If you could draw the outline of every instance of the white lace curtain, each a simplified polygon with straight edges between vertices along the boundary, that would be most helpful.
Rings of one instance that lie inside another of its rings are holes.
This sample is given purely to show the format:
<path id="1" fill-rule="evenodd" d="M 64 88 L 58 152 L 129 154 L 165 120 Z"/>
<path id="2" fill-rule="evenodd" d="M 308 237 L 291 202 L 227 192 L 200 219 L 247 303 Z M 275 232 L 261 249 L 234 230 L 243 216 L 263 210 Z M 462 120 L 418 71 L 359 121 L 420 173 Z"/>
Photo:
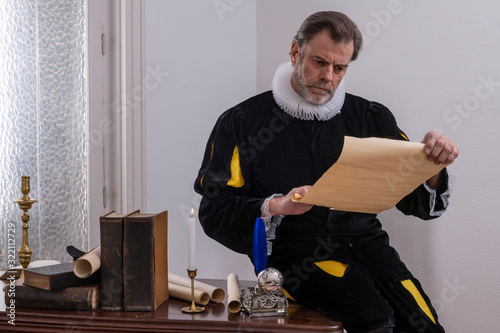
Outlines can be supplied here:
<path id="1" fill-rule="evenodd" d="M 16 258 L 22 237 L 21 209 L 12 201 L 21 197 L 21 175 L 31 176 L 31 191 L 29 196 L 38 200 L 30 211 L 29 232 L 29 243 L 33 253 L 32 261 L 40 259 L 53 259 L 61 261 L 70 261 L 65 249 L 68 244 L 85 249 L 87 242 L 87 131 L 86 43 L 86 0 L 2 0 L 0 4 L 0 221 L 0 248 L 3 257 L 0 270 L 5 269 L 9 253 L 15 248 Z M 16 235 L 14 245 L 11 236 L 12 232 Z"/>

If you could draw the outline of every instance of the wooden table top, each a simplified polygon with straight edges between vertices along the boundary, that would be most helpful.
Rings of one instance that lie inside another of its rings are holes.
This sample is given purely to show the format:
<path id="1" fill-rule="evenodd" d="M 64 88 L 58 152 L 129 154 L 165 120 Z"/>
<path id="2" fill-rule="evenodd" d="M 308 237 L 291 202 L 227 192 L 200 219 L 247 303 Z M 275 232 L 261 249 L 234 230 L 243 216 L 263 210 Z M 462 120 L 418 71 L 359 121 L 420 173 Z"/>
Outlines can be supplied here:
<path id="1" fill-rule="evenodd" d="M 221 303 L 210 303 L 205 306 L 205 312 L 193 315 L 181 312 L 181 308 L 191 305 L 190 303 L 174 298 L 169 299 L 152 312 L 131 312 L 83 311 L 53 310 L 40 309 L 15 308 L 15 326 L 8 323 L 10 319 L 6 311 L 3 291 L 0 291 L 0 331 L 6 329 L 10 332 L 125 332 L 262 332 L 270 333 L 277 332 L 322 332 L 339 333 L 343 332 L 341 323 L 329 317 L 290 301 L 287 315 L 281 316 L 251 318 L 243 312 L 232 314 L 227 309 L 227 300 Z M 227 289 L 225 280 L 218 280 L 205 279 L 201 281 Z M 251 286 L 251 282 L 240 282 L 242 287 Z M 3 290 L 2 280 L 0 290 Z"/>

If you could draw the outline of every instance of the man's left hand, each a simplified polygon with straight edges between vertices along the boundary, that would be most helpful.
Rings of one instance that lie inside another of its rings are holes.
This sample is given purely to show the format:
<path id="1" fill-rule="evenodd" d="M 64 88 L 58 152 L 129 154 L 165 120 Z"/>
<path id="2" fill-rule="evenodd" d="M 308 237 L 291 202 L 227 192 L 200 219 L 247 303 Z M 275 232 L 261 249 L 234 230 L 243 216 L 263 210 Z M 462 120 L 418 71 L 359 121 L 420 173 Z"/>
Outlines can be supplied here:
<path id="1" fill-rule="evenodd" d="M 437 164 L 447 164 L 453 162 L 457 158 L 459 153 L 458 149 L 454 143 L 443 135 L 438 133 L 431 131 L 427 133 L 422 141 L 424 144 L 424 151 L 427 155 L 427 159 Z M 442 184 L 441 172 L 440 172 L 427 180 L 428 186 L 435 189 Z"/>
<path id="2" fill-rule="evenodd" d="M 436 164 L 447 164 L 453 162 L 457 158 L 459 153 L 458 149 L 454 143 L 449 139 L 445 136 L 437 133 L 433 131 L 427 133 L 422 141 L 425 144 L 424 149 L 428 160 L 433 162 Z"/>

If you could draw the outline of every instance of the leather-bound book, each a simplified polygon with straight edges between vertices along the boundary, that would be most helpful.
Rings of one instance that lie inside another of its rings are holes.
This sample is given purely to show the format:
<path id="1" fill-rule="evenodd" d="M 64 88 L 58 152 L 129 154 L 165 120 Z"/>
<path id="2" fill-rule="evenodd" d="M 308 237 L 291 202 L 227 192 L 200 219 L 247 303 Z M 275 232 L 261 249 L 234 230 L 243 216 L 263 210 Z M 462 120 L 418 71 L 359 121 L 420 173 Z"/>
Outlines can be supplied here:
<path id="1" fill-rule="evenodd" d="M 126 214 L 119 214 L 113 211 L 100 217 L 100 233 L 101 255 L 101 308 L 105 311 L 118 311 L 123 310 L 124 285 L 123 278 L 123 243 L 124 221 Z"/>
<path id="2" fill-rule="evenodd" d="M 12 299 L 16 308 L 33 308 L 50 309 L 73 310 L 94 310 L 98 308 L 100 296 L 100 284 L 95 284 L 66 288 L 52 291 L 31 287 L 26 285 L 22 285 L 22 281 L 16 281 L 15 290 L 8 285 L 4 286 L 5 298 L 5 304 L 10 304 Z"/>
<path id="3" fill-rule="evenodd" d="M 86 278 L 80 278 L 75 275 L 73 271 L 73 262 L 33 268 L 24 269 L 24 284 L 29 286 L 46 290 L 56 290 L 75 286 L 86 285 L 99 282 L 100 280 L 100 271 L 98 271 Z"/>
<path id="4" fill-rule="evenodd" d="M 153 311 L 168 298 L 168 272 L 167 249 L 167 235 L 168 217 L 167 210 L 157 214 L 140 213 L 125 217 L 124 222 L 124 311 Z"/>

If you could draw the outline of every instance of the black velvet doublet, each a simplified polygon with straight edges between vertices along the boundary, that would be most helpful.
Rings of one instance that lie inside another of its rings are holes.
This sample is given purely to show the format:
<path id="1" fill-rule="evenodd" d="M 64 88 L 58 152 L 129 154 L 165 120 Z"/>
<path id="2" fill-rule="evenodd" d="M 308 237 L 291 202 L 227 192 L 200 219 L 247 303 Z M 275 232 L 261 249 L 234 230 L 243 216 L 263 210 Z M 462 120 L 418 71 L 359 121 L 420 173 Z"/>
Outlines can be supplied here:
<path id="1" fill-rule="evenodd" d="M 245 254 L 251 258 L 254 224 L 257 217 L 261 216 L 261 207 L 265 199 L 275 193 L 286 194 L 295 187 L 314 184 L 339 157 L 342 150 L 344 136 L 385 138 L 407 140 L 406 135 L 399 129 L 392 113 L 382 105 L 347 93 L 341 112 L 328 121 L 297 119 L 284 112 L 275 102 L 272 92 L 268 91 L 247 100 L 224 112 L 218 120 L 209 138 L 200 171 L 194 185 L 196 192 L 203 196 L 199 211 L 199 219 L 207 235 L 234 251 Z M 411 274 L 399 258 L 398 254 L 389 244 L 389 240 L 376 215 L 338 211 L 316 206 L 305 214 L 285 216 L 277 229 L 268 265 L 280 269 L 287 280 L 287 271 L 290 275 L 284 286 L 292 287 L 299 277 L 294 275 L 291 268 L 295 266 L 302 267 L 305 261 L 333 260 L 352 265 L 369 266 L 368 271 L 375 271 L 390 286 L 403 279 L 411 278 Z M 424 219 L 430 219 L 429 193 L 422 185 L 397 204 L 397 208 L 406 214 L 414 215 Z M 438 193 L 435 210 L 442 209 L 443 204 Z"/>

